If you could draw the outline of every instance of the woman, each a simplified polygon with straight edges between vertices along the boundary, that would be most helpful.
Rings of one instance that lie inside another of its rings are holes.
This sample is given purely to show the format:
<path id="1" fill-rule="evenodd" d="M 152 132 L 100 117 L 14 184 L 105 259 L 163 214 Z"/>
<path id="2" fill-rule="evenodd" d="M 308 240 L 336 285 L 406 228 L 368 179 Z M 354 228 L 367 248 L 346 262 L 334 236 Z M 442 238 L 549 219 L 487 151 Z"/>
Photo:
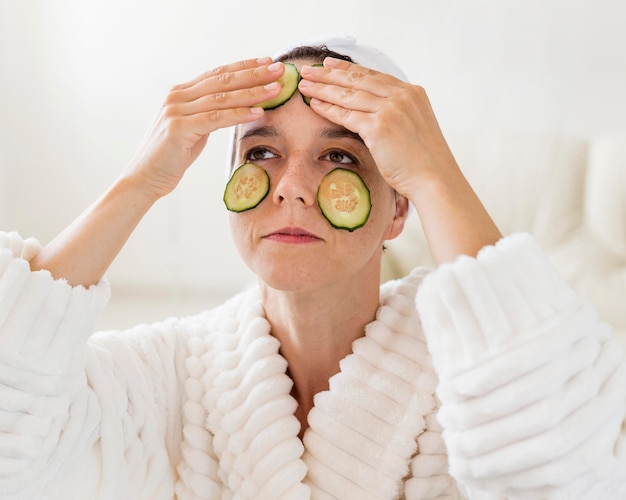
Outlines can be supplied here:
<path id="1" fill-rule="evenodd" d="M 11 233 L 0 236 L 0 426 L 0 492 L 7 498 L 457 498 L 620 498 L 626 495 L 622 426 L 625 414 L 626 387 L 624 358 L 608 327 L 559 279 L 529 235 L 502 237 L 463 176 L 447 146 L 422 88 L 405 82 L 402 73 L 381 53 L 342 38 L 326 40 L 326 47 L 292 48 L 276 59 L 295 64 L 302 78 L 295 96 L 271 112 L 258 105 L 277 96 L 286 64 L 265 58 L 226 65 L 172 89 L 141 151 L 103 196 L 46 248 Z M 109 297 L 104 273 L 151 204 L 173 190 L 217 128 L 236 126 L 233 166 L 251 161 L 268 173 L 270 193 L 253 209 L 230 215 L 233 238 L 246 264 L 259 276 L 258 285 L 209 312 L 125 331 L 92 335 L 93 323 Z M 348 232 L 329 225 L 317 203 L 317 188 L 328 173 L 338 167 L 356 172 L 370 191 L 372 210 L 363 226 Z M 430 274 L 420 270 L 380 288 L 380 263 L 384 242 L 401 233 L 411 204 L 418 211 L 438 268 Z"/>

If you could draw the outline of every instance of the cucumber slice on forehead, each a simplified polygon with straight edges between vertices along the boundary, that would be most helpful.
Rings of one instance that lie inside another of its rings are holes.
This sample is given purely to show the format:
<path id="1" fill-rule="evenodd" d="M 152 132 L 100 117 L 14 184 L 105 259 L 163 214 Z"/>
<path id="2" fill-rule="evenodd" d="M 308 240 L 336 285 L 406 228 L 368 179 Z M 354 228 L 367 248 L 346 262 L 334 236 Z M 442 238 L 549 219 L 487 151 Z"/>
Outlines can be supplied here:
<path id="1" fill-rule="evenodd" d="M 322 179 L 317 194 L 317 201 L 323 215 L 334 228 L 351 231 L 360 228 L 366 223 L 371 211 L 371 205 L 370 192 L 361 177 L 354 171 L 341 168 L 336 168 L 330 172 Z"/>
<path id="2" fill-rule="evenodd" d="M 278 81 L 282 88 L 278 96 L 272 99 L 261 102 L 256 106 L 261 107 L 266 110 L 274 109 L 286 103 L 293 95 L 296 91 L 301 77 L 295 65 L 291 63 L 284 63 L 285 69 L 284 73 Z"/>
<path id="3" fill-rule="evenodd" d="M 223 196 L 223 200 L 228 210 L 234 212 L 243 212 L 251 209 L 257 206 L 268 194 L 270 185 L 268 173 L 261 167 L 252 163 L 245 163 L 235 170 L 227 184 Z"/>

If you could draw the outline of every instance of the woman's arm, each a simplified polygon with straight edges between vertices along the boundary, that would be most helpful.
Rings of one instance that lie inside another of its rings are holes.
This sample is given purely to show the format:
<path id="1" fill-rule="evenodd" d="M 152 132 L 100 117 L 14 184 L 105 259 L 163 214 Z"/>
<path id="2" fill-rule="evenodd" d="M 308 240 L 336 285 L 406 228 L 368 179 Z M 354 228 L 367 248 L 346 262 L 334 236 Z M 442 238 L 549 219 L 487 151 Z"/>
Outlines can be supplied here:
<path id="1" fill-rule="evenodd" d="M 257 119 L 263 110 L 253 105 L 278 94 L 280 87 L 276 82 L 284 70 L 283 64 L 271 65 L 269 59 L 243 61 L 215 69 L 185 84 L 174 87 L 168 96 L 144 142 L 133 160 L 107 191 L 64 231 L 41 251 L 31 262 L 31 270 L 46 269 L 56 278 L 63 278 L 71 284 L 88 286 L 99 281 L 143 217 L 156 201 L 173 190 L 204 147 L 210 133 L 218 129 Z"/>

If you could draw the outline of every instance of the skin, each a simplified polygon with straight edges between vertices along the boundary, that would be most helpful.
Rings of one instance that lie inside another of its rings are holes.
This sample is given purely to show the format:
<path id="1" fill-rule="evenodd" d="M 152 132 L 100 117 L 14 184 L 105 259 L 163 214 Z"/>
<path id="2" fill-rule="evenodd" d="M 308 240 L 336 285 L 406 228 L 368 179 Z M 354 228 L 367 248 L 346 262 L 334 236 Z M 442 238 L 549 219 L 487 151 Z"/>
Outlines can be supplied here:
<path id="1" fill-rule="evenodd" d="M 313 61 L 294 61 L 301 71 L 300 93 L 312 97 L 310 108 L 297 96 L 275 110 L 265 111 L 253 105 L 279 95 L 279 86 L 275 83 L 285 70 L 281 63 L 270 64 L 268 59 L 248 60 L 215 69 L 190 82 L 173 88 L 138 153 L 103 196 L 31 261 L 31 269 L 47 269 L 54 277 L 66 279 L 70 284 L 88 286 L 99 281 L 151 204 L 171 192 L 203 149 L 212 131 L 239 123 L 238 161 L 253 160 L 267 169 L 271 180 L 271 193 L 255 210 L 230 215 L 233 238 L 245 262 L 258 275 L 265 311 L 289 367 L 303 433 L 308 426 L 306 419 L 316 393 L 328 388 L 328 379 L 339 370 L 339 361 L 351 352 L 352 342 L 363 335 L 364 326 L 374 319 L 378 304 L 382 243 L 399 235 L 405 223 L 409 199 L 417 209 L 436 263 L 449 262 L 462 254 L 473 256 L 484 246 L 495 243 L 501 235 L 462 174 L 440 130 L 424 89 L 344 61 L 327 58 L 323 67 L 312 67 Z M 357 170 L 371 190 L 373 210 L 365 226 L 351 233 L 333 229 L 318 211 L 315 194 L 322 176 L 337 165 Z M 345 164 L 346 152 L 355 162 Z"/>

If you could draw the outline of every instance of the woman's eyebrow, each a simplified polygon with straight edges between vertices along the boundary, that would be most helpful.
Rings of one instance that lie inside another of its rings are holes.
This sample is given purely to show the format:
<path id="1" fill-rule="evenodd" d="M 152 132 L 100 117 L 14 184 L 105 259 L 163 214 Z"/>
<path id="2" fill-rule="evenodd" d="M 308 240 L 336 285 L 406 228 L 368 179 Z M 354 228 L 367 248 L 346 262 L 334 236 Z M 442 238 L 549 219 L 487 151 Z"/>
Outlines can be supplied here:
<path id="1" fill-rule="evenodd" d="M 319 137 L 327 139 L 343 139 L 345 138 L 355 140 L 363 144 L 364 142 L 360 135 L 349 130 L 343 127 L 327 127 L 319 131 Z M 277 137 L 281 135 L 280 131 L 277 127 L 266 125 L 252 128 L 243 133 L 239 139 L 240 141 L 251 137 Z"/>
<path id="2" fill-rule="evenodd" d="M 261 127 L 252 128 L 248 130 L 241 136 L 240 141 L 248 138 L 257 136 L 262 137 L 276 137 L 280 135 L 280 131 L 276 127 L 272 126 L 259 126 Z"/>
<path id="3" fill-rule="evenodd" d="M 360 135 L 342 127 L 340 128 L 332 128 L 328 127 L 330 128 L 325 128 L 320 131 L 320 137 L 330 139 L 339 139 L 346 138 L 355 140 L 363 144 L 365 144 L 363 140 Z"/>

